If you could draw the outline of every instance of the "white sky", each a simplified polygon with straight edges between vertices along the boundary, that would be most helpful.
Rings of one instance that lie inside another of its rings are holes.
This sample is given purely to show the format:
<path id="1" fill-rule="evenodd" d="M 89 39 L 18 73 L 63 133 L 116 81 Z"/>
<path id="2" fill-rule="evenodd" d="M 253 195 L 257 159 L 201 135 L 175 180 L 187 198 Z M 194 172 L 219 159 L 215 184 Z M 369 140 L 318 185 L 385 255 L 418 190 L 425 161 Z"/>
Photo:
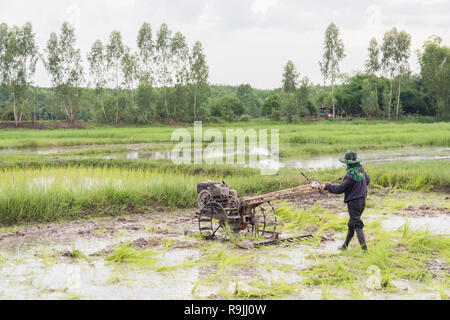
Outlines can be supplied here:
<path id="1" fill-rule="evenodd" d="M 323 83 L 318 63 L 322 55 L 324 31 L 330 22 L 334 22 L 340 30 L 347 56 L 342 63 L 341 72 L 350 73 L 362 69 L 371 37 L 375 36 L 380 44 L 384 32 L 395 26 L 412 34 L 411 66 L 413 70 L 418 71 L 416 51 L 431 34 L 436 34 L 443 38 L 444 44 L 449 45 L 450 35 L 450 0 L 401 0 L 357 1 L 339 0 L 314 1 L 282 0 L 171 0 L 165 1 L 143 0 L 83 0 L 61 1 L 43 0 L 38 1 L 10 0 L 0 0 L 0 22 L 5 22 L 9 25 L 21 25 L 28 21 L 32 23 L 41 52 L 45 46 L 51 32 L 58 32 L 63 20 L 75 24 L 79 48 L 86 63 L 86 54 L 95 40 L 107 41 L 109 33 L 113 30 L 121 31 L 126 44 L 134 50 L 138 31 L 143 22 L 150 22 L 154 36 L 161 23 L 166 22 L 171 30 L 183 32 L 191 46 L 197 40 L 202 41 L 210 71 L 210 83 L 236 85 L 249 82 L 255 88 L 280 88 L 282 69 L 289 59 L 293 60 L 301 77 L 307 76 L 315 83 Z M 50 81 L 41 64 L 34 78 L 36 84 L 49 87 Z"/>

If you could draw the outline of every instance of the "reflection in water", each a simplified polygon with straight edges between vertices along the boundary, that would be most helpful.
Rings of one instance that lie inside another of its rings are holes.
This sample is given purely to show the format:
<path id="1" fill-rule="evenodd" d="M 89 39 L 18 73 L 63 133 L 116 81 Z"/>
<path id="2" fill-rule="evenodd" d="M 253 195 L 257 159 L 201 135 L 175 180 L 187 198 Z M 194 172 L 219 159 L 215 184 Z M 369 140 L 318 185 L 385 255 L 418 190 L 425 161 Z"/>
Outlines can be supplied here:
<path id="1" fill-rule="evenodd" d="M 13 153 L 34 153 L 42 155 L 58 155 L 58 157 L 69 157 L 75 159 L 104 158 L 105 159 L 150 159 L 154 160 L 167 159 L 171 159 L 172 150 L 170 145 L 162 143 L 160 144 L 144 144 L 122 145 L 130 151 L 123 153 L 102 154 L 100 149 L 98 153 L 74 156 L 65 153 L 85 151 L 93 149 L 108 147 L 107 145 L 69 147 L 51 148 L 27 149 L 13 150 L 15 149 L 0 150 L 0 154 Z M 278 163 L 271 155 L 269 149 L 258 147 L 249 150 L 246 156 L 259 156 L 260 158 L 257 164 L 248 164 L 245 166 L 260 169 L 273 169 L 286 168 L 310 170 L 323 169 L 332 169 L 344 166 L 338 160 L 341 154 L 317 156 L 300 156 L 287 159 L 281 159 Z M 412 161 L 441 160 L 450 161 L 450 148 L 432 147 L 405 147 L 405 148 L 386 150 L 375 150 L 358 152 L 359 157 L 366 163 L 376 163 L 402 161 Z M 219 146 L 212 148 L 211 145 L 203 150 L 203 160 L 209 160 L 218 163 L 226 163 L 226 152 Z M 234 149 L 233 156 L 242 155 L 242 152 Z M 165 150 L 150 150 L 149 148 L 160 149 L 163 145 Z M 192 152 L 191 159 L 194 159 L 194 152 Z"/>

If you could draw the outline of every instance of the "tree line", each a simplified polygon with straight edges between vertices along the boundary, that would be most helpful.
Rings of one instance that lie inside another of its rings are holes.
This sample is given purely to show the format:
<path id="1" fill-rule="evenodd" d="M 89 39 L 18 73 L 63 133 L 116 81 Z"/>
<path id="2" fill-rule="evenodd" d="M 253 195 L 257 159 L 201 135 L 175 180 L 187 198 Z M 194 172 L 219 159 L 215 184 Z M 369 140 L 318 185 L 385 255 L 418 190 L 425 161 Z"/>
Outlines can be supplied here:
<path id="1" fill-rule="evenodd" d="M 405 31 L 399 31 L 395 27 L 385 32 L 380 45 L 374 36 L 369 43 L 366 61 L 362 71 L 350 76 L 340 72 L 340 64 L 346 55 L 343 41 L 339 36 L 339 28 L 332 22 L 325 31 L 323 56 L 319 63 L 320 69 L 324 80 L 324 91 L 316 88 L 315 93 L 311 93 L 312 87 L 308 78 L 299 79 L 299 75 L 292 61 L 288 61 L 284 68 L 281 96 L 274 95 L 270 97 L 263 111 L 267 116 L 272 113 L 272 118 L 277 119 L 282 115 L 290 122 L 293 118 L 317 113 L 317 110 L 334 118 L 338 115 L 349 115 L 362 114 L 369 118 L 374 117 L 394 118 L 398 119 L 401 114 L 417 114 L 433 116 L 443 119 L 450 119 L 449 91 L 450 87 L 450 48 L 442 45 L 442 39 L 434 34 L 423 45 L 422 49 L 416 52 L 420 65 L 420 74 L 416 75 L 411 72 L 408 62 L 411 54 L 411 36 Z M 325 86 L 327 80 L 331 86 Z M 340 80 L 341 84 L 335 85 Z"/>
<path id="2" fill-rule="evenodd" d="M 260 90 L 252 88 L 249 83 L 238 86 L 220 86 L 207 84 L 209 71 L 202 45 L 198 40 L 190 49 L 182 32 L 173 32 L 164 22 L 154 36 L 150 23 L 144 23 L 139 30 L 136 42 L 138 51 L 132 52 L 124 42 L 120 31 L 113 31 L 105 41 L 98 40 L 94 42 L 86 56 L 87 70 L 83 69 L 83 58 L 76 44 L 75 29 L 68 23 L 63 23 L 58 34 L 52 33 L 43 52 L 37 46 L 31 24 L 9 27 L 3 22 L 0 26 L 0 119 L 13 120 L 18 124 L 24 120 L 92 120 L 104 123 L 135 123 L 148 124 L 156 121 L 167 122 L 176 121 L 191 122 L 197 119 L 212 121 L 216 119 L 237 120 L 247 120 L 253 117 L 265 117 L 277 120 L 293 121 L 311 115 L 329 115 L 334 118 L 338 116 L 361 115 L 371 118 L 398 118 L 403 114 L 431 115 L 441 119 L 450 119 L 449 101 L 450 49 L 442 44 L 442 38 L 431 36 L 417 53 L 420 64 L 420 74 L 412 74 L 408 63 L 411 53 L 411 36 L 405 31 L 400 31 L 395 28 L 386 31 L 380 45 L 375 37 L 370 40 L 365 64 L 360 72 L 351 75 L 340 73 L 340 63 L 345 57 L 345 48 L 336 25 L 332 22 L 325 31 L 323 55 L 319 65 L 324 81 L 324 85 L 313 85 L 306 76 L 301 78 L 293 62 L 288 60 L 283 70 L 281 87 L 273 90 Z M 43 62 L 52 82 L 51 89 L 34 87 L 31 80 L 39 60 Z"/>
<path id="3" fill-rule="evenodd" d="M 85 108 L 86 99 L 83 99 L 83 84 L 93 88 L 93 94 L 89 94 L 90 116 L 99 121 L 117 123 L 121 121 L 147 123 L 153 118 L 178 121 L 188 118 L 197 119 L 201 113 L 199 109 L 208 93 L 208 77 L 209 71 L 202 45 L 198 40 L 190 49 L 182 32 L 173 32 L 164 22 L 154 36 L 150 23 L 144 23 L 139 30 L 137 40 L 137 52 L 131 52 L 130 48 L 125 44 L 119 31 L 112 31 L 105 43 L 96 39 L 87 55 L 88 69 L 84 71 L 81 52 L 76 46 L 76 37 L 74 27 L 66 22 L 62 24 L 59 33 L 52 33 L 43 52 L 38 51 L 31 23 L 27 22 L 23 27 L 14 26 L 10 28 L 3 22 L 0 26 L 0 67 L 1 83 L 8 95 L 7 108 L 12 109 L 12 115 L 16 124 L 21 122 L 25 113 L 34 117 L 34 111 L 30 110 L 31 100 L 36 99 L 36 90 L 32 90 L 31 81 L 38 60 L 42 61 L 51 79 L 53 96 L 60 109 L 56 114 L 59 119 L 62 113 L 65 120 L 74 121 L 80 116 L 80 111 Z"/>

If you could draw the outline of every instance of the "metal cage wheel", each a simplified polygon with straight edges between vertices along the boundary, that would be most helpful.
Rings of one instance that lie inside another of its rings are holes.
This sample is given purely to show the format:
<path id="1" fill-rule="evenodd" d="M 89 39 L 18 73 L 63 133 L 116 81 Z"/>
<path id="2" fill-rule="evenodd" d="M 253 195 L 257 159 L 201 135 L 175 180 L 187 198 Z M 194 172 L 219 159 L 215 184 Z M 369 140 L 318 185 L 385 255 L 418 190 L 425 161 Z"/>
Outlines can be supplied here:
<path id="1" fill-rule="evenodd" d="M 253 236 L 258 237 L 262 237 L 266 239 L 272 238 L 276 233 L 277 221 L 277 217 L 275 212 L 275 208 L 268 202 L 269 207 L 264 207 L 260 205 L 253 209 L 253 221 L 252 230 Z"/>
<path id="2" fill-rule="evenodd" d="M 198 218 L 199 227 L 199 231 L 202 238 L 206 239 L 225 238 L 227 234 L 224 228 L 225 221 L 226 217 L 226 212 L 222 205 L 216 202 L 211 202 L 206 204 L 200 211 Z"/>

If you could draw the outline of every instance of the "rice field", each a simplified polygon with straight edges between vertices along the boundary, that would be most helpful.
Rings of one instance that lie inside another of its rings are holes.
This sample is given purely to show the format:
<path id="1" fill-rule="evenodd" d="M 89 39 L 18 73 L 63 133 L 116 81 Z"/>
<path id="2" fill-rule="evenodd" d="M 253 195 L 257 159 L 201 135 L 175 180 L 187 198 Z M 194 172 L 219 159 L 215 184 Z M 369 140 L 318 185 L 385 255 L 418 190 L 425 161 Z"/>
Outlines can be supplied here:
<path id="1" fill-rule="evenodd" d="M 330 153 L 343 152 L 349 149 L 365 150 L 370 149 L 384 149 L 408 146 L 450 146 L 450 126 L 449 122 L 425 123 L 417 123 L 409 120 L 405 120 L 396 122 L 379 120 L 375 121 L 360 120 L 331 122 L 326 120 L 311 122 L 303 122 L 291 124 L 264 121 L 260 120 L 243 123 L 229 123 L 204 125 L 203 129 L 216 128 L 225 133 L 225 129 L 269 129 L 274 128 L 279 129 L 280 143 L 290 144 L 281 152 L 283 156 L 325 154 Z M 95 127 L 88 129 L 51 130 L 31 130 L 21 129 L 0 131 L 0 148 L 25 148 L 71 146 L 146 143 L 164 143 L 171 142 L 171 135 L 174 129 L 180 127 L 162 126 L 153 126 L 149 127 L 128 127 L 124 128 L 110 127 Z M 185 126 L 188 131 L 193 132 L 192 126 Z"/>
<path id="2" fill-rule="evenodd" d="M 200 182 L 224 180 L 242 196 L 266 193 L 307 183 L 301 172 L 324 183 L 345 175 L 345 167 L 307 170 L 284 167 L 274 176 L 262 176 L 260 170 L 239 166 L 217 165 L 176 165 L 167 159 L 142 159 L 112 158 L 136 148 L 130 144 L 139 143 L 152 150 L 170 150 L 171 127 L 118 128 L 96 127 L 85 130 L 0 130 L 0 198 L 0 278 L 0 298 L 89 299 L 93 298 L 238 299 L 447 299 L 450 291 L 450 240 L 445 222 L 449 214 L 450 172 L 448 159 L 435 160 L 367 162 L 363 164 L 371 179 L 367 208 L 364 214 L 369 253 L 364 255 L 355 240 L 346 252 L 338 252 L 337 247 L 346 235 L 348 217 L 342 199 L 317 195 L 310 198 L 277 203 L 282 234 L 314 233 L 314 237 L 308 241 L 275 248 L 257 248 L 244 252 L 231 242 L 206 242 L 198 237 L 198 224 L 193 217 L 197 204 L 196 184 Z M 281 156 L 285 159 L 321 154 L 333 156 L 349 149 L 382 151 L 394 148 L 436 146 L 449 148 L 449 124 L 375 121 L 330 122 L 320 121 L 316 123 L 279 124 L 271 122 L 270 126 L 280 128 Z M 80 270 L 82 286 L 67 284 L 67 272 L 74 269 Z M 254 121 L 243 125 L 243 129 L 267 127 L 267 122 Z M 423 222 L 441 226 L 438 231 L 421 227 Z M 66 145 L 68 149 L 55 153 L 46 151 Z M 37 147 L 45 147 L 39 152 L 32 151 Z M 242 124 L 225 124 L 231 128 Z"/>
<path id="3" fill-rule="evenodd" d="M 3 169 L 0 174 L 0 223 L 6 225 L 35 222 L 48 222 L 60 219 L 75 219 L 93 216 L 114 215 L 127 212 L 129 207 L 142 211 L 153 206 L 172 208 L 194 208 L 196 204 L 196 183 L 210 180 L 217 181 L 224 180 L 239 192 L 239 196 L 266 193 L 307 183 L 299 171 L 283 169 L 276 176 L 261 176 L 259 170 L 236 167 L 198 166 L 177 166 L 167 162 L 163 164 L 157 162 L 141 161 L 122 161 L 120 166 L 111 165 L 106 159 L 102 162 L 92 160 L 78 163 L 70 162 L 66 163 L 44 162 L 28 163 L 24 166 L 15 166 Z M 373 187 L 392 188 L 415 191 L 450 190 L 450 172 L 447 167 L 442 165 L 443 161 L 428 161 L 418 164 L 401 163 L 372 165 L 365 168 L 372 178 Z M 322 182 L 331 181 L 344 174 L 343 169 L 312 171 L 307 174 Z"/>

